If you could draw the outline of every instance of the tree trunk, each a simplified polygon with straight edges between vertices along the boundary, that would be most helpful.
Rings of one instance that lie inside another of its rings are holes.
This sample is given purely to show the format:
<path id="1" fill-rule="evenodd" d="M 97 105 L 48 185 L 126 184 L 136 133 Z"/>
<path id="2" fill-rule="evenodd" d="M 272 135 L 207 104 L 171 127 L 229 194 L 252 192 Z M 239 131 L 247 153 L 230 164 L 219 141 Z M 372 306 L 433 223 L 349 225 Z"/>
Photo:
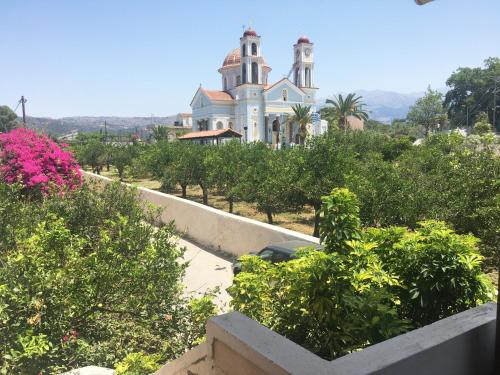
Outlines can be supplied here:
<path id="1" fill-rule="evenodd" d="M 204 185 L 200 183 L 199 185 L 202 190 L 203 198 L 203 203 L 204 205 L 208 205 L 208 190 Z"/>
<path id="2" fill-rule="evenodd" d="M 268 221 L 269 224 L 273 224 L 273 215 L 271 210 L 266 210 L 267 217 Z"/>
<path id="3" fill-rule="evenodd" d="M 232 198 L 230 198 L 228 199 L 229 205 L 229 213 L 233 213 L 233 205 L 234 203 Z"/>
<path id="4" fill-rule="evenodd" d="M 108 163 L 106 164 L 107 170 L 108 173 L 110 170 L 110 164 Z"/>
<path id="5" fill-rule="evenodd" d="M 319 238 L 320 236 L 320 232 L 319 228 L 320 224 L 320 213 L 321 205 L 319 204 L 315 204 L 313 205 L 315 212 L 314 223 L 314 227 L 313 236 Z"/>
<path id="6" fill-rule="evenodd" d="M 182 191 L 182 198 L 186 198 L 186 193 L 187 185 L 181 185 Z"/>

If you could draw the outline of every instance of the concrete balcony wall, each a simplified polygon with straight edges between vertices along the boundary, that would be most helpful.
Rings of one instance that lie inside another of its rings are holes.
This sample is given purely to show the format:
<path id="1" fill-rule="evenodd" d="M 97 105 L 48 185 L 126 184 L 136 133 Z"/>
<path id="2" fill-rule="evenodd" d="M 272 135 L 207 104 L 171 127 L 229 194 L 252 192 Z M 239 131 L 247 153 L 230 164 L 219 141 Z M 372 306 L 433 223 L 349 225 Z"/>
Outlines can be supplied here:
<path id="1" fill-rule="evenodd" d="M 163 208 L 161 218 L 163 223 L 174 221 L 177 229 L 189 238 L 206 247 L 238 256 L 259 250 L 271 243 L 293 240 L 304 240 L 319 243 L 317 238 L 297 232 L 228 213 L 202 204 L 145 188 L 138 188 L 140 198 L 144 201 Z M 90 179 L 104 183 L 110 183 L 111 179 L 91 173 L 82 171 L 84 178 Z"/>
<path id="2" fill-rule="evenodd" d="M 415 374 L 438 375 L 472 375 L 491 374 L 493 369 L 494 355 L 496 304 L 488 303 L 370 347 L 332 361 L 326 361 L 294 343 L 241 314 L 234 312 L 212 318 L 207 325 L 207 340 L 203 347 L 198 347 L 159 370 L 156 375 L 188 374 L 193 375 L 284 375 L 288 374 L 307 375 L 357 375 L 370 374 L 387 375 L 400 374 L 411 375 Z M 195 368 L 200 362 L 204 367 Z"/>

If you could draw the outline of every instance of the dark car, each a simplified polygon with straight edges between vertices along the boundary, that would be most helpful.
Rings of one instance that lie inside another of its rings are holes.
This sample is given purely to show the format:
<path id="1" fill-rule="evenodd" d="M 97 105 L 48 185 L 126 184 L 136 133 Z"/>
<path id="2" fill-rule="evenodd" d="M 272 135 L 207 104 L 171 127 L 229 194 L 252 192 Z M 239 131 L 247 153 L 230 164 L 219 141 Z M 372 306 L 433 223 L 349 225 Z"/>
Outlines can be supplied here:
<path id="1" fill-rule="evenodd" d="M 294 241 L 289 241 L 272 244 L 265 247 L 260 251 L 256 254 L 251 252 L 249 255 L 255 255 L 260 257 L 263 259 L 272 263 L 284 262 L 294 258 L 296 250 L 300 248 L 307 247 L 312 247 L 316 250 L 321 250 L 324 248 L 320 245 L 312 242 L 300 240 L 292 240 Z M 241 263 L 238 258 L 233 264 L 232 268 L 235 275 L 241 272 Z"/>

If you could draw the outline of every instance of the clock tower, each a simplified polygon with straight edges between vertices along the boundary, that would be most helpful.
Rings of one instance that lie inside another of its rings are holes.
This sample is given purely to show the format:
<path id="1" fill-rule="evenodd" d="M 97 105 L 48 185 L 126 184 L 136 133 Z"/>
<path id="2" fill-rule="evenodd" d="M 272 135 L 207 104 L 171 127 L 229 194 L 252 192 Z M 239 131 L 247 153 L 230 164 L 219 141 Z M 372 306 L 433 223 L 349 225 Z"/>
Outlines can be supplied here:
<path id="1" fill-rule="evenodd" d="M 313 55 L 313 45 L 310 41 L 306 36 L 301 36 L 293 47 L 294 47 L 294 84 L 301 88 L 309 88 L 314 89 L 314 77 L 313 72 L 314 68 Z"/>

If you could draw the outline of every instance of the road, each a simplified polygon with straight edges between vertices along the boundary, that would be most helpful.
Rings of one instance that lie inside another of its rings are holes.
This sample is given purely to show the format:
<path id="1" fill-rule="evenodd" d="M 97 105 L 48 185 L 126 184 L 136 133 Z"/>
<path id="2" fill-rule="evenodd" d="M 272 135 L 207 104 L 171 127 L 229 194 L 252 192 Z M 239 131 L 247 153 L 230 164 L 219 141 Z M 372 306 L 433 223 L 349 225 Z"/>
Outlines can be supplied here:
<path id="1" fill-rule="evenodd" d="M 180 238 L 178 241 L 179 245 L 186 248 L 184 256 L 184 260 L 189 262 L 183 282 L 186 287 L 186 294 L 194 297 L 202 295 L 206 292 L 219 286 L 220 292 L 215 301 L 222 312 L 228 312 L 230 297 L 225 289 L 231 285 L 233 276 L 231 266 L 231 260 L 216 253 L 203 248 L 193 243 Z"/>

